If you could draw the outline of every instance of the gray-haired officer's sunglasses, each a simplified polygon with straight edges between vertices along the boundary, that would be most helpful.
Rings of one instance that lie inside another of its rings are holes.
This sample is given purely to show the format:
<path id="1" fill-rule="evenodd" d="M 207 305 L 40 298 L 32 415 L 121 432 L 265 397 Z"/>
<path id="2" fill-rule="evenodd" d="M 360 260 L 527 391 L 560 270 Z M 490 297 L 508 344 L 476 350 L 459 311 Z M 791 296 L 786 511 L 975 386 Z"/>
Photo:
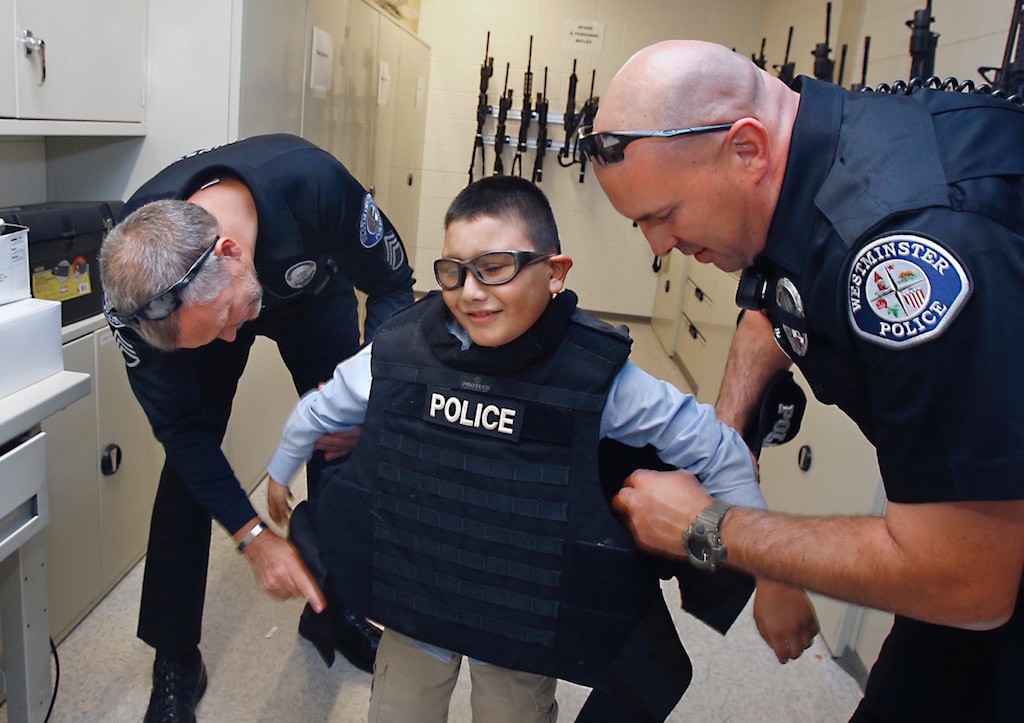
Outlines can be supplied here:
<path id="1" fill-rule="evenodd" d="M 196 277 L 203 266 L 215 249 L 219 236 L 199 257 L 186 272 L 183 277 L 163 291 L 157 294 L 141 305 L 131 313 L 123 313 L 116 310 L 105 300 L 104 312 L 107 317 L 121 324 L 137 328 L 141 320 L 162 320 L 166 318 L 183 305 L 181 295 L 184 290 Z"/>
<path id="2" fill-rule="evenodd" d="M 729 123 L 687 128 L 658 130 L 608 131 L 594 132 L 592 125 L 583 126 L 578 129 L 578 147 L 586 156 L 605 165 L 617 163 L 623 160 L 626 146 L 634 141 L 646 138 L 673 138 L 688 135 L 694 135 L 729 130 L 735 123 Z"/>

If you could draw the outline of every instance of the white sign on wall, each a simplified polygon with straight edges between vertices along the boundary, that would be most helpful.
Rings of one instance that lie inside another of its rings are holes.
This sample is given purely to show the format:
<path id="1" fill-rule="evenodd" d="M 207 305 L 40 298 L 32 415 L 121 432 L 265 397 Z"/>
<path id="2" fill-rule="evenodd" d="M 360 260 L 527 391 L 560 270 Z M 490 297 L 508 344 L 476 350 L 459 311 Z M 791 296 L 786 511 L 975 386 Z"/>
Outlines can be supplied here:
<path id="1" fill-rule="evenodd" d="M 598 53 L 602 53 L 605 28 L 605 23 L 593 20 L 578 19 L 566 21 L 565 45 L 568 50 L 583 51 Z"/>

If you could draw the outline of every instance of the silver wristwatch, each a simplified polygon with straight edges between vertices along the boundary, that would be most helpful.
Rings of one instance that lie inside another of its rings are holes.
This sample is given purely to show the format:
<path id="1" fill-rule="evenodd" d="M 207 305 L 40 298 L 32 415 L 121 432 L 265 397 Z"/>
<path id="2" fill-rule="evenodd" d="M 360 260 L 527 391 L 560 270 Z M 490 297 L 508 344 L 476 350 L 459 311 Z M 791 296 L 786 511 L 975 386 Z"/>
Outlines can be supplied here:
<path id="1" fill-rule="evenodd" d="M 725 502 L 716 499 L 706 508 L 699 513 L 694 521 L 683 533 L 683 544 L 693 565 L 713 572 L 717 567 L 727 556 L 727 549 L 720 537 L 719 526 L 726 513 L 733 506 Z"/>

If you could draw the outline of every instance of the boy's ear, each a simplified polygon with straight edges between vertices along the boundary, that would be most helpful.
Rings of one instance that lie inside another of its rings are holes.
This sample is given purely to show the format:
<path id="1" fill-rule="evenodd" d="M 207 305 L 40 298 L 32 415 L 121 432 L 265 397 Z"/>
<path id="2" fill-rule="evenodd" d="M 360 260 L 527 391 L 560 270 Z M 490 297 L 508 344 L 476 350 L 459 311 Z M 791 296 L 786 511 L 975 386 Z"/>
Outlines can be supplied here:
<path id="1" fill-rule="evenodd" d="M 559 254 L 548 259 L 549 267 L 551 271 L 551 275 L 549 281 L 549 286 L 551 294 L 557 294 L 563 290 L 566 277 L 573 264 L 571 257 L 563 254 Z"/>

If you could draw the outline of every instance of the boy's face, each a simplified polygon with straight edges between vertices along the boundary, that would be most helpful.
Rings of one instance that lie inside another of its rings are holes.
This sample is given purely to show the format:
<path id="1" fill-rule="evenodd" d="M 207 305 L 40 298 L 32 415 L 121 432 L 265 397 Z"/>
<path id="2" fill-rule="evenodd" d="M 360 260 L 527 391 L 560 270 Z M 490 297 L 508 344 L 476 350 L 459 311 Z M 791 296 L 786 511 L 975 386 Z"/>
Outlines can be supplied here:
<path id="1" fill-rule="evenodd" d="M 515 340 L 532 327 L 544 311 L 552 296 L 562 290 L 565 277 L 573 262 L 566 255 L 554 255 L 522 267 L 512 281 L 499 285 L 484 285 L 467 269 L 464 286 L 442 292 L 445 303 L 456 319 L 467 331 L 475 345 L 497 347 Z M 459 220 L 449 223 L 442 251 L 442 257 L 468 261 L 484 253 L 498 251 L 534 251 L 534 244 L 525 236 L 521 224 L 504 218 L 480 216 L 470 220 Z"/>

